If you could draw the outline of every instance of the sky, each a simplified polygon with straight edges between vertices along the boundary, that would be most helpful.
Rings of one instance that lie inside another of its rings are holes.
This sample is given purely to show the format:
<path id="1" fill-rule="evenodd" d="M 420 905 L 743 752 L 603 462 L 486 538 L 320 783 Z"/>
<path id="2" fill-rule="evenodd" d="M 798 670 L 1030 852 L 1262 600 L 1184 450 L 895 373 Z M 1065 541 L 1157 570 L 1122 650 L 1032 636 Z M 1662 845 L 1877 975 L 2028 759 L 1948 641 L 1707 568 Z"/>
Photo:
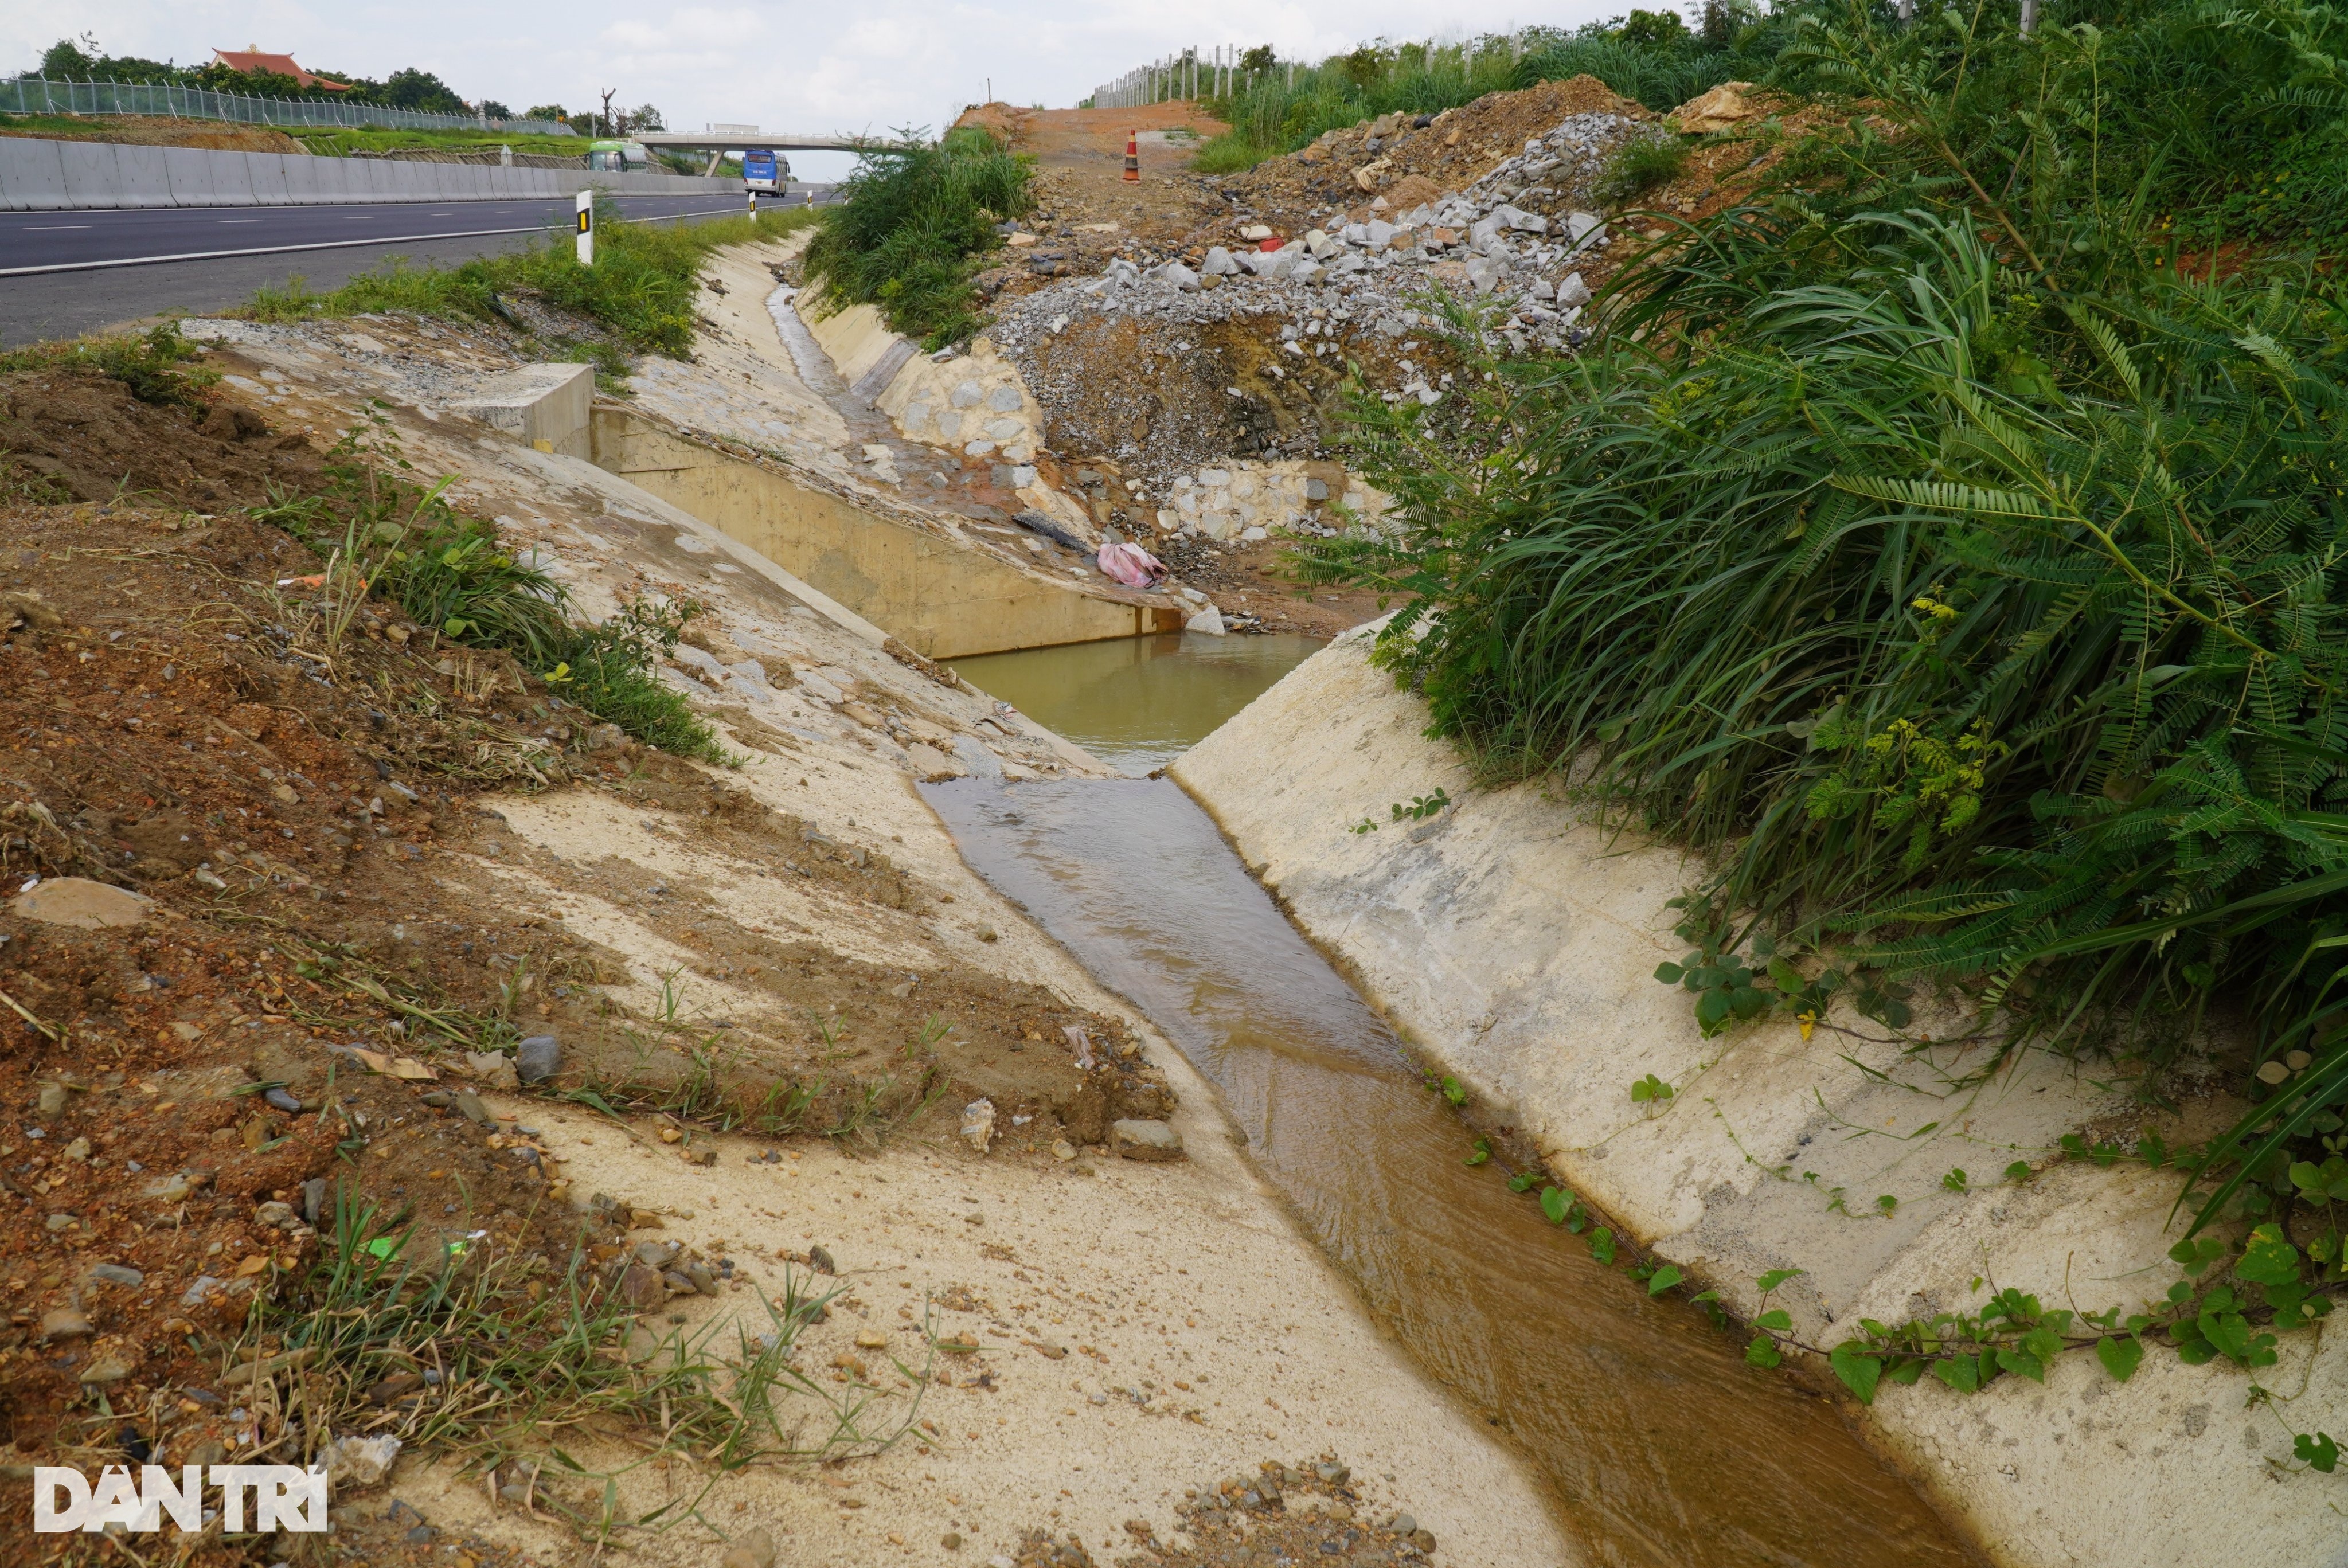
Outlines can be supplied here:
<path id="1" fill-rule="evenodd" d="M 699 129 L 711 121 L 757 124 L 768 130 L 884 134 L 901 126 L 935 127 L 988 95 L 1005 101 L 1066 108 L 1126 71 L 1186 46 L 1273 45 L 1282 58 L 1315 59 L 1381 35 L 1399 40 L 1507 31 L 1533 22 L 1568 26 L 1627 11 L 1635 0 L 1570 0 L 1535 15 L 1500 0 L 1446 0 L 1431 6 L 1388 0 L 1207 0 L 1185 5 L 1034 0 L 846 0 L 662 5 L 602 0 L 404 0 L 400 5 L 309 0 L 78 0 L 67 7 L 0 0 L 0 71 L 26 69 L 67 29 L 93 34 L 106 53 L 201 63 L 217 47 L 289 52 L 306 67 L 381 77 L 409 65 L 437 72 L 464 98 L 494 98 L 516 110 L 556 101 L 576 112 L 598 103 L 600 88 L 617 88 L 616 104 L 659 106 L 672 129 Z M 793 154 L 794 171 L 803 178 L 833 178 L 832 156 Z"/>

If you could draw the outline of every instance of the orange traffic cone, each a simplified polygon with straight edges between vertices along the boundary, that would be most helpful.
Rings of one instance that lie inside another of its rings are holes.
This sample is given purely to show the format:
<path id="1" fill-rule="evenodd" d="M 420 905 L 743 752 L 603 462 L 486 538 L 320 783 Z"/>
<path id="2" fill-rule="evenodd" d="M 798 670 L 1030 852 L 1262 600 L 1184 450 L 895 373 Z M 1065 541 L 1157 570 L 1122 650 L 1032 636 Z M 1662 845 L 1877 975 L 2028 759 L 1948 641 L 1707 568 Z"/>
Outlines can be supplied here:
<path id="1" fill-rule="evenodd" d="M 1138 157 L 1138 135 L 1129 131 L 1128 147 L 1126 150 L 1123 180 L 1129 181 L 1139 181 Z"/>

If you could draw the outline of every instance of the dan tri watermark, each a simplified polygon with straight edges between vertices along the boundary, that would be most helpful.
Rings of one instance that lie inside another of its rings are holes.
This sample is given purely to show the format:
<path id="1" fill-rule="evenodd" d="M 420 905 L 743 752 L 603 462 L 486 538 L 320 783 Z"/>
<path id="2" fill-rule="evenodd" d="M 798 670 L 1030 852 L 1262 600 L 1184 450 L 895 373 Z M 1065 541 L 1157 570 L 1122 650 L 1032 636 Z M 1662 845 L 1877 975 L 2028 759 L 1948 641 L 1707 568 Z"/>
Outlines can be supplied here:
<path id="1" fill-rule="evenodd" d="M 33 1517 L 36 1533 L 100 1532 L 116 1524 L 131 1532 L 153 1532 L 167 1516 L 181 1532 L 201 1532 L 215 1513 L 228 1532 L 320 1532 L 327 1530 L 328 1480 L 325 1469 L 282 1465 L 183 1465 L 175 1473 L 168 1467 L 146 1464 L 135 1481 L 128 1467 L 108 1466 L 94 1482 L 77 1470 L 63 1467 L 34 1468 Z M 218 1509 L 206 1508 L 205 1480 L 218 1495 Z"/>

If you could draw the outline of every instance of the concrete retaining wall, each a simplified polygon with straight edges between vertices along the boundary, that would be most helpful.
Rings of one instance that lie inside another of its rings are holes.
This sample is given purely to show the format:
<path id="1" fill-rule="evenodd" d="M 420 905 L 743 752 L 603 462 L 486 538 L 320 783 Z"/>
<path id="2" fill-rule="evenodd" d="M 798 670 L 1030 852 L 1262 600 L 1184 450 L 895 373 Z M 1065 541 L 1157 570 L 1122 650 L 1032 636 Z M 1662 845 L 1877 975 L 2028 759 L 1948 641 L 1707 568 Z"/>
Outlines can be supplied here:
<path id="1" fill-rule="evenodd" d="M 2128 1141 L 2138 1126 L 2162 1126 L 2173 1146 L 2210 1133 L 2240 1108 L 2219 1097 L 2189 1098 L 2182 1117 L 2161 1115 L 2044 1053 L 2025 1053 L 1984 1085 L 1952 1088 L 1991 1046 L 1907 1049 L 1862 1019 L 1851 1033 L 1766 1022 L 1703 1040 L 1686 994 L 1653 979 L 1654 966 L 1684 954 L 1665 902 L 1702 873 L 1669 849 L 1599 830 L 1540 784 L 1478 791 L 1448 746 L 1426 737 L 1426 706 L 1366 662 L 1366 628 L 1317 654 L 1170 768 L 1313 938 L 1341 958 L 1418 1048 L 1536 1140 L 1556 1177 L 1745 1315 L 1756 1308 L 1755 1276 L 1776 1267 L 1806 1271 L 1775 1296 L 1810 1343 L 1836 1343 L 1840 1324 L 1980 1309 L 1988 1290 L 2013 1286 L 2065 1306 L 2134 1309 L 2180 1276 L 2168 1258 L 2178 1173 L 2049 1159 L 2061 1135 L 2078 1130 Z M 1884 1383 L 1865 1425 L 1967 1519 L 1995 1561 L 2020 1568 L 2319 1568 L 2348 1563 L 2337 1478 L 2291 1467 L 2291 1431 L 2348 1430 L 2348 1350 L 2333 1332 L 2287 1333 L 2256 1383 L 2287 1396 L 2282 1420 L 2256 1405 L 2250 1376 L 2222 1360 L 2194 1367 L 2157 1345 L 2125 1385 L 2083 1352 L 2059 1357 L 2042 1384 L 2013 1375 L 1967 1398 L 1929 1377 L 1910 1387 Z M 1389 807 L 1442 785 L 1457 804 L 1426 823 L 1394 820 Z M 1664 1105 L 1632 1102 L 1630 1086 L 1652 1072 L 1679 1091 Z M 2034 1168 L 2026 1183 L 1999 1175 L 2017 1158 Z M 1945 1040 L 1952 1019 L 1925 1017 L 1916 1026 Z M 1941 1184 L 1952 1167 L 1971 1172 L 1968 1191 Z"/>
<path id="2" fill-rule="evenodd" d="M 938 659 L 1179 630 L 1183 613 L 1160 594 L 1114 600 L 1019 570 L 982 551 L 861 509 L 829 492 L 795 483 L 781 474 L 677 438 L 655 422 L 617 408 L 597 407 L 592 424 L 594 463 L 721 530 L 859 614 L 886 627 L 917 653 Z"/>
<path id="3" fill-rule="evenodd" d="M 366 160 L 0 137 L 0 211 L 326 204 L 468 201 L 568 196 L 589 187 L 612 194 L 743 196 L 739 178 L 703 178 L 633 172 L 453 165 L 392 160 Z"/>

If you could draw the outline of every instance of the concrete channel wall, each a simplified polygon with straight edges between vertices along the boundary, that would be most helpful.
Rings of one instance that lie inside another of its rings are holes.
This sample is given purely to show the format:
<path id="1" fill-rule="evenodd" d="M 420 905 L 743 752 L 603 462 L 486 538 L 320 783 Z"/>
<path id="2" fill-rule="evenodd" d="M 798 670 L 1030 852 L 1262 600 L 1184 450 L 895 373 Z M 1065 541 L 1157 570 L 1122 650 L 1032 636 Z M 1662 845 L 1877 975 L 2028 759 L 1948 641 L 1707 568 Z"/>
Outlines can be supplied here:
<path id="1" fill-rule="evenodd" d="M 655 421 L 621 408 L 598 406 L 592 417 L 592 459 L 596 465 L 716 527 L 894 634 L 916 653 L 937 659 L 1180 630 L 1182 613 L 1160 602 L 1130 603 L 1056 584 L 948 537 L 858 507 L 846 500 L 679 437 Z"/>
<path id="2" fill-rule="evenodd" d="M 399 160 L 365 160 L 0 136 L 0 211 L 425 202 L 569 196 L 589 187 L 612 195 L 742 195 L 741 180 L 633 172 L 456 165 Z"/>
<path id="3" fill-rule="evenodd" d="M 2014 1286 L 2052 1305 L 2135 1311 L 2175 1281 L 2177 1172 L 2050 1157 L 2065 1133 L 2120 1137 L 2157 1122 L 2173 1146 L 2209 1135 L 2240 1109 L 2221 1096 L 2188 1098 L 2181 1119 L 2150 1113 L 2104 1071 L 2027 1051 L 1975 1082 L 1995 1043 L 1916 1047 L 1839 1012 L 1807 1039 L 1791 1023 L 1761 1023 L 1704 1040 L 1686 994 L 1653 979 L 1656 965 L 1684 955 L 1666 902 L 1702 875 L 1672 849 L 1599 829 L 1543 783 L 1478 790 L 1449 746 L 1426 737 L 1426 704 L 1367 663 L 1368 627 L 1322 650 L 1170 768 L 1310 936 L 1339 958 L 1423 1055 L 1536 1141 L 1553 1176 L 1748 1318 L 1765 1270 L 1804 1270 L 1774 1296 L 1806 1342 L 1833 1346 L 1859 1317 L 1891 1323 L 1982 1307 L 1989 1292 Z M 2281 1336 L 2279 1364 L 2252 1376 L 2221 1359 L 2195 1367 L 2156 1343 L 2124 1385 L 2083 1351 L 2058 1357 L 2041 1384 L 2016 1374 L 1964 1397 L 1931 1379 L 1879 1388 L 1865 1429 L 1964 1518 L 1994 1561 L 2019 1568 L 2336 1567 L 2348 1562 L 2337 1479 L 2292 1465 L 2291 1432 L 2348 1431 L 2348 1346 L 2321 1327 Z M 1442 786 L 1456 804 L 1426 822 L 1393 819 L 1390 806 Z M 1633 1102 L 1630 1086 L 1652 1073 L 1677 1090 L 1668 1102 Z M 1919 1017 L 1925 1040 L 1964 1036 L 1962 1019 Z M 2289 1397 L 2282 1418 L 2259 1407 L 2252 1382 Z M 2001 1177 L 2016 1159 L 2033 1167 L 2025 1182 Z"/>

